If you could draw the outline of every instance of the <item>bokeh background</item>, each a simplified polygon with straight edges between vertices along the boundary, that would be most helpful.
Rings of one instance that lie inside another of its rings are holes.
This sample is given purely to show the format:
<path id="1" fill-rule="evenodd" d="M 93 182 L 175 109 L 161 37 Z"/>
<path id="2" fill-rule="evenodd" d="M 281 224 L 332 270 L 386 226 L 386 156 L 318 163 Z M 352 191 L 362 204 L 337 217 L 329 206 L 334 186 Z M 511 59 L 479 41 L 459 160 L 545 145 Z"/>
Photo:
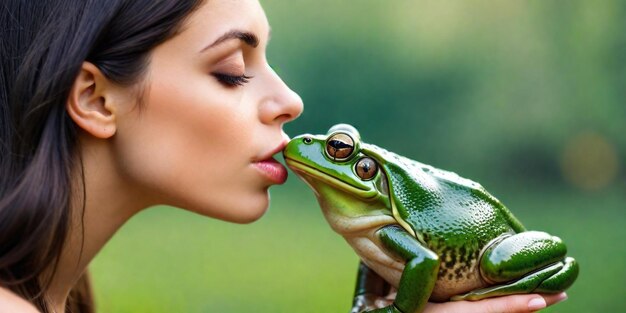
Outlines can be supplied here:
<path id="1" fill-rule="evenodd" d="M 505 203 L 529 229 L 540 229 L 562 237 L 581 266 L 580 278 L 569 291 L 570 299 L 545 312 L 626 312 L 626 30 L 626 2 L 618 0 L 524 1 L 338 1 L 334 0 L 298 1 L 267 0 L 263 2 L 272 27 L 272 38 L 268 53 L 271 65 L 305 101 L 305 111 L 301 118 L 285 128 L 291 136 L 306 132 L 323 133 L 335 123 L 344 122 L 358 127 L 363 139 L 425 163 L 453 171 L 482 183 L 489 191 Z M 208 219 L 177 209 L 162 207 L 148 210 L 133 218 L 102 251 L 92 266 L 99 312 L 349 312 L 358 260 L 348 245 L 328 227 L 311 192 L 293 174 L 286 185 L 272 188 L 272 206 L 265 217 L 252 225 L 235 225 Z"/>

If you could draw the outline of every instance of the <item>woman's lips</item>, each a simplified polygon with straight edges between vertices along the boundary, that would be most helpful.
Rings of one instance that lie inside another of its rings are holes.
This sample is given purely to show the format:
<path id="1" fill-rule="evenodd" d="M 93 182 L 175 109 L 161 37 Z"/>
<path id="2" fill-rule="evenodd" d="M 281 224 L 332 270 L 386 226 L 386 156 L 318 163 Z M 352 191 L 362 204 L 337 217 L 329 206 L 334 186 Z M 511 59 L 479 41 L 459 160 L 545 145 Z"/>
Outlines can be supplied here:
<path id="1" fill-rule="evenodd" d="M 263 156 L 259 158 L 261 160 L 253 162 L 253 163 L 261 172 L 265 176 L 274 184 L 283 184 L 287 179 L 288 174 L 286 168 L 280 163 L 273 158 L 274 155 L 280 153 L 284 149 L 290 139 L 285 135 L 282 142 L 279 144 L 272 150 L 268 152 Z"/>
<path id="2" fill-rule="evenodd" d="M 272 158 L 267 159 L 263 160 L 253 163 L 272 183 L 277 184 L 282 184 L 286 181 L 288 176 L 287 169 L 280 163 Z"/>

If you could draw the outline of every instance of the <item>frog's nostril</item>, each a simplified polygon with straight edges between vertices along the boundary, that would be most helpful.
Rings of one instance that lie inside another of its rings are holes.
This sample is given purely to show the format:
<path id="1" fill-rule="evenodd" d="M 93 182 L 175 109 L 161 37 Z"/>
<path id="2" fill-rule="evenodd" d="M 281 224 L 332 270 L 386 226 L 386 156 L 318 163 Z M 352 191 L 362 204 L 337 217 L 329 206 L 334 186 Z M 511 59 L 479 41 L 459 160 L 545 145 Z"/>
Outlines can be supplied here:
<path id="1" fill-rule="evenodd" d="M 312 139 L 309 137 L 305 137 L 304 136 L 303 141 L 305 144 L 310 144 L 312 143 Z"/>

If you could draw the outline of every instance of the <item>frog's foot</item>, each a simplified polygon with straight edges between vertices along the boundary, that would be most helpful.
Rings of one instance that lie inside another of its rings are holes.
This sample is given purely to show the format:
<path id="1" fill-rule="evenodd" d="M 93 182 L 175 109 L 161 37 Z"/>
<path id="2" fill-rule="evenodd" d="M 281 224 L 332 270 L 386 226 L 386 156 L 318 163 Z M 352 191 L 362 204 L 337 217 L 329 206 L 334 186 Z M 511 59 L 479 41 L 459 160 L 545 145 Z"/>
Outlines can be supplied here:
<path id="1" fill-rule="evenodd" d="M 394 305 L 393 304 L 382 308 L 370 311 L 367 311 L 367 313 L 405 313 L 401 311 Z"/>
<path id="2" fill-rule="evenodd" d="M 393 304 L 395 297 L 389 296 L 383 298 L 377 295 L 369 294 L 363 294 L 355 297 L 352 308 L 351 313 L 374 312 L 379 312 L 378 309 L 383 309 Z"/>
<path id="3" fill-rule="evenodd" d="M 568 288 L 576 278 L 578 273 L 578 265 L 574 259 L 569 257 L 562 261 L 535 272 L 511 283 L 493 286 L 481 289 L 474 290 L 462 295 L 458 295 L 451 298 L 452 301 L 463 300 L 478 300 L 486 298 L 506 295 L 530 293 L 534 292 L 539 293 L 558 293 Z"/>
<path id="4" fill-rule="evenodd" d="M 453 297 L 452 300 L 477 300 L 490 297 L 514 294 L 537 292 L 544 293 L 559 293 L 570 287 L 578 275 L 578 265 L 573 258 L 565 257 L 566 248 L 559 238 L 542 232 L 530 231 L 507 237 L 497 242 L 486 249 L 480 261 L 480 270 L 482 278 L 494 286 L 472 291 L 466 294 Z"/>
<path id="5" fill-rule="evenodd" d="M 384 279 L 362 262 L 360 262 L 357 277 L 357 281 L 354 300 L 352 308 L 350 312 L 355 313 L 367 312 L 371 310 L 382 308 L 391 304 L 395 298 L 395 289 L 390 286 Z"/>

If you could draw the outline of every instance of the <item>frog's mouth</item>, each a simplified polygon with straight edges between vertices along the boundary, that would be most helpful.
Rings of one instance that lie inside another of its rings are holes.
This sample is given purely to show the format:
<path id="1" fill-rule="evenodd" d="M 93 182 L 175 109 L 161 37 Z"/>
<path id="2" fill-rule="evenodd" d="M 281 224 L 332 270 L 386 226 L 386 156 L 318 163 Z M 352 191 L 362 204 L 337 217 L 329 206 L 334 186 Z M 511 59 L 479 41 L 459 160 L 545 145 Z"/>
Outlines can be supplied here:
<path id="1" fill-rule="evenodd" d="M 333 176 L 322 171 L 290 158 L 285 157 L 285 161 L 289 168 L 298 174 L 302 174 L 321 182 L 358 196 L 364 199 L 372 199 L 378 194 L 376 190 L 366 189 L 345 182 L 338 179 Z"/>

